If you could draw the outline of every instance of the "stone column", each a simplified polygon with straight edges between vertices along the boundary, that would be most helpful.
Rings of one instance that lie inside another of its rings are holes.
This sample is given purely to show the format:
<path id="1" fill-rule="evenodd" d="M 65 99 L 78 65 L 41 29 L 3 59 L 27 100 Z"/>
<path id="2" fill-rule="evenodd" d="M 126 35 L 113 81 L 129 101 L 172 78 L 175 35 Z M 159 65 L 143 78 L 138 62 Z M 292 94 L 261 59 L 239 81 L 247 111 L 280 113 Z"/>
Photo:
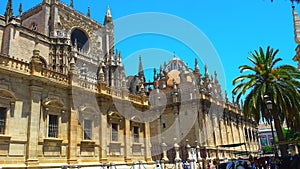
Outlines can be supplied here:
<path id="1" fill-rule="evenodd" d="M 39 116 L 40 118 L 41 106 L 42 88 L 37 86 L 32 85 L 31 87 L 30 85 L 30 100 L 30 111 L 28 119 L 28 128 L 27 139 L 28 139 L 26 151 L 26 165 L 30 166 L 37 165 L 39 164 L 38 157 L 38 133 L 39 128 L 38 128 L 40 121 Z"/>

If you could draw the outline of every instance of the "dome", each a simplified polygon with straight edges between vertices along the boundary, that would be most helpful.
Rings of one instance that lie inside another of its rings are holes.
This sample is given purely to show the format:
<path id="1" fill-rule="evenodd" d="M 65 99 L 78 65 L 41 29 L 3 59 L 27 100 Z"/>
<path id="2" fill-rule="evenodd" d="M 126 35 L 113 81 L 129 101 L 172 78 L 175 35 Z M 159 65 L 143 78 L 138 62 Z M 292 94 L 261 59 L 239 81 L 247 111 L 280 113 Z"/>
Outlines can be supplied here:
<path id="1" fill-rule="evenodd" d="M 173 79 L 175 79 L 176 84 L 180 84 L 180 72 L 177 70 L 174 70 L 170 71 L 167 75 L 167 80 L 168 78 L 167 82 L 167 85 L 171 87 L 172 85 L 173 87 Z"/>

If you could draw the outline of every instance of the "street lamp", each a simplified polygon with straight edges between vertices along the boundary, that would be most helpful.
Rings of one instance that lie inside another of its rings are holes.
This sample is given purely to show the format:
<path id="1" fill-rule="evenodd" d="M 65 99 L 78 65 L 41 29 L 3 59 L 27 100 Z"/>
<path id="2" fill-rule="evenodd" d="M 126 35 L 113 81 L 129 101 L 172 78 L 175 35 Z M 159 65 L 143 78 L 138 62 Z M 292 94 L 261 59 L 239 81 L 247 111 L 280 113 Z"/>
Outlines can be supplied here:
<path id="1" fill-rule="evenodd" d="M 272 106 L 273 104 L 268 95 L 265 95 L 264 98 L 265 103 L 270 117 L 271 118 L 270 123 L 272 135 L 273 138 L 272 143 L 272 147 L 275 157 L 278 157 L 278 155 L 275 145 L 275 137 L 273 127 L 273 122 L 272 124 L 273 118 L 273 117 L 271 113 L 273 107 Z"/>

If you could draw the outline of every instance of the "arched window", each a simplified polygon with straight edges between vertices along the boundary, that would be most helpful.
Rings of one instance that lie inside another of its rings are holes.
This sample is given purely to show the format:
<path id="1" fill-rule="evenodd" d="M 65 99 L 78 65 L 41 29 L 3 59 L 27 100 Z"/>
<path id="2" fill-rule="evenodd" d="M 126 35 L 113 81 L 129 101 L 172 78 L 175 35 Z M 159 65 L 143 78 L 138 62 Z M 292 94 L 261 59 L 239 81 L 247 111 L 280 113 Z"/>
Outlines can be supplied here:
<path id="1" fill-rule="evenodd" d="M 77 46 L 77 49 L 85 51 L 88 51 L 89 47 L 89 42 L 88 37 L 85 32 L 84 32 L 81 30 L 76 28 L 76 29 L 73 30 L 71 34 L 71 38 L 72 44 L 73 46 Z"/>

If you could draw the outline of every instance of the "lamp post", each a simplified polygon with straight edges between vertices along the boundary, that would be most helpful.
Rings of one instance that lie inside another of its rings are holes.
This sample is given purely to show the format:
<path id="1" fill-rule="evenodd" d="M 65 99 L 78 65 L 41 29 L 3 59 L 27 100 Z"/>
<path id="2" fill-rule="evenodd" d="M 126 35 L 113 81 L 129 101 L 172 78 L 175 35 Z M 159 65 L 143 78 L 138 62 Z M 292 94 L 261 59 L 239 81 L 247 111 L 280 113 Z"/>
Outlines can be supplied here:
<path id="1" fill-rule="evenodd" d="M 270 123 L 273 140 L 272 141 L 272 146 L 273 152 L 276 158 L 277 156 L 278 158 L 278 154 L 275 146 L 275 137 L 273 127 L 273 122 L 272 124 L 273 118 L 273 117 L 271 113 L 273 107 L 272 106 L 273 104 L 268 95 L 265 95 L 264 98 L 265 103 L 270 117 L 271 117 Z"/>

